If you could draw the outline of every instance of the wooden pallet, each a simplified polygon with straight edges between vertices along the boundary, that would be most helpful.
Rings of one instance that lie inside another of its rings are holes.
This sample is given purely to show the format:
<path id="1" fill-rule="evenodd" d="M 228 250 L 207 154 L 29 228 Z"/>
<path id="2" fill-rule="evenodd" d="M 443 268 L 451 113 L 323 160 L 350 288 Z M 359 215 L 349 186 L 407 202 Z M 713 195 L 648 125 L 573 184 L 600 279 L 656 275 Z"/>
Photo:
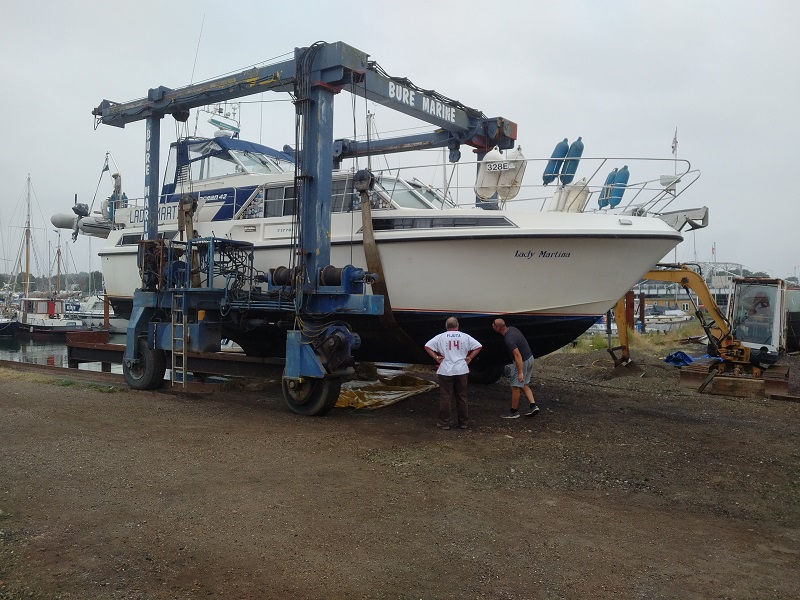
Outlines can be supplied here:
<path id="1" fill-rule="evenodd" d="M 765 397 L 795 400 L 800 400 L 800 397 L 790 396 L 788 392 L 789 380 L 789 365 L 774 365 L 765 370 L 762 377 L 754 377 L 750 375 L 736 375 L 718 372 L 719 361 L 707 358 L 697 360 L 681 369 L 679 383 L 681 387 L 693 388 L 700 392 L 737 397 Z"/>

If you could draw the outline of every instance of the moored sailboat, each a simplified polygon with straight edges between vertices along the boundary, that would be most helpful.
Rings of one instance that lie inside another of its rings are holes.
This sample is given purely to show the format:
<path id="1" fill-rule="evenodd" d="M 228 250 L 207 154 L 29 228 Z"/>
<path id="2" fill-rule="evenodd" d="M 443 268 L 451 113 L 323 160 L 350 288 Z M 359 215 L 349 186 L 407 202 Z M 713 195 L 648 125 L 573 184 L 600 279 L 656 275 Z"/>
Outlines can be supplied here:
<path id="1" fill-rule="evenodd" d="M 65 318 L 65 299 L 57 298 L 57 294 L 45 293 L 38 292 L 35 296 L 30 290 L 30 263 L 31 241 L 30 195 L 31 183 L 29 174 L 27 180 L 27 197 L 26 201 L 27 213 L 24 231 L 24 241 L 25 263 L 22 283 L 23 287 L 23 293 L 20 302 L 19 318 L 16 334 L 22 336 L 64 336 L 68 333 L 87 329 L 83 322 L 77 319 Z"/>

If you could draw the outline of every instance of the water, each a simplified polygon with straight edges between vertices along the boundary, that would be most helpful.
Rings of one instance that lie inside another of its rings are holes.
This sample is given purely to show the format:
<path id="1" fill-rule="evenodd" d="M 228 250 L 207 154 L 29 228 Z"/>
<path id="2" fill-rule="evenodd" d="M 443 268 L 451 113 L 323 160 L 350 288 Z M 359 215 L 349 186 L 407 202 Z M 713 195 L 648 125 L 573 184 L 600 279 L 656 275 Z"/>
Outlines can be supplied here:
<path id="1" fill-rule="evenodd" d="M 41 340 L 9 338 L 0 338 L 0 359 L 11 361 L 68 368 L 68 355 L 65 340 Z M 84 370 L 101 371 L 101 363 L 81 363 L 79 368 Z M 122 373 L 122 365 L 111 364 L 111 373 Z M 124 343 L 125 339 L 122 335 L 119 340 L 112 336 L 111 343 Z"/>

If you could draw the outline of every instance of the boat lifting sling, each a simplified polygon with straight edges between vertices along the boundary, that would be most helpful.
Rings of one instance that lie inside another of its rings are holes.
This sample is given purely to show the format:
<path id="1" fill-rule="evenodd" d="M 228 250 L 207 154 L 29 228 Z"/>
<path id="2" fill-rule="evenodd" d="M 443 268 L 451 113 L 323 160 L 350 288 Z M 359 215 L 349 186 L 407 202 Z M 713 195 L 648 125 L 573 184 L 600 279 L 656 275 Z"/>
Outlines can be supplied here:
<path id="1" fill-rule="evenodd" d="M 421 347 L 417 345 L 407 332 L 400 327 L 393 314 L 387 283 L 374 235 L 369 194 L 367 189 L 359 190 L 361 201 L 362 223 L 362 231 L 363 245 L 368 271 L 377 274 L 377 279 L 371 283 L 373 292 L 384 296 L 384 311 L 378 317 L 383 327 L 411 352 L 413 352 L 416 359 L 420 364 L 428 363 L 428 357 Z"/>

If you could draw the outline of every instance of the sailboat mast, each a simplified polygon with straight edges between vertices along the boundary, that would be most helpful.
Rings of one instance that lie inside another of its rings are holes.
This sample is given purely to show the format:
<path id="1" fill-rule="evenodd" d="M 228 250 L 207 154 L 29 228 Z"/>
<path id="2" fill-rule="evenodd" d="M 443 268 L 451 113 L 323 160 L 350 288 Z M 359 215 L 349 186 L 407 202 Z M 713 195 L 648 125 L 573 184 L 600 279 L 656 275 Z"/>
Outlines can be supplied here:
<path id="1" fill-rule="evenodd" d="M 57 259 L 57 276 L 55 290 L 57 296 L 60 292 L 61 262 L 61 244 L 60 246 L 61 237 L 60 230 L 56 233 L 58 233 L 58 243 L 56 255 Z"/>
<path id="2" fill-rule="evenodd" d="M 27 192 L 26 205 L 27 209 L 25 229 L 25 276 L 23 282 L 23 297 L 27 298 L 29 296 L 30 278 L 30 234 L 31 236 L 30 205 L 30 174 L 28 174 L 27 181 Z"/>

